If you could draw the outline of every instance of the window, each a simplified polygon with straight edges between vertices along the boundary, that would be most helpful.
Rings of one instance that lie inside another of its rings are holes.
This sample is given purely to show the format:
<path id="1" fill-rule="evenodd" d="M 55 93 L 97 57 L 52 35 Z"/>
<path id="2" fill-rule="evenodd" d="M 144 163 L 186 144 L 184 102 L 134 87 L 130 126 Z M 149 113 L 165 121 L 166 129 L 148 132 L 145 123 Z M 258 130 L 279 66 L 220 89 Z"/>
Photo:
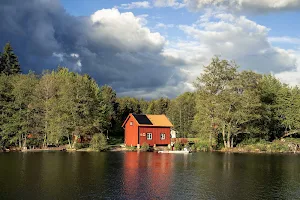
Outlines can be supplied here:
<path id="1" fill-rule="evenodd" d="M 130 126 L 133 126 L 133 122 L 131 120 L 130 122 Z"/>
<path id="2" fill-rule="evenodd" d="M 152 140 L 152 133 L 147 133 L 147 140 Z"/>
<path id="3" fill-rule="evenodd" d="M 165 133 L 161 133 L 160 135 L 160 139 L 163 140 L 167 139 L 166 138 L 166 134 Z"/>

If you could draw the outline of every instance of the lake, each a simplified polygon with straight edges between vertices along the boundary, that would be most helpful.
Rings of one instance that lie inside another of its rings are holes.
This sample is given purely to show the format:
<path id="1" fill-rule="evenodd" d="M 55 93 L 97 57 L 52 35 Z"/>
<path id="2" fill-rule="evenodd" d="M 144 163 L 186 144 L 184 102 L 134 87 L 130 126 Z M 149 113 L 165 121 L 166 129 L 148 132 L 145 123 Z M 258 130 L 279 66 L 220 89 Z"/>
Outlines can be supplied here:
<path id="1" fill-rule="evenodd" d="M 288 154 L 256 154 L 204 153 L 194 153 L 187 155 L 163 154 L 144 152 L 139 153 L 135 152 L 43 152 L 39 153 L 0 153 L 0 199 L 131 199 L 260 199 L 300 199 L 300 155 Z"/>

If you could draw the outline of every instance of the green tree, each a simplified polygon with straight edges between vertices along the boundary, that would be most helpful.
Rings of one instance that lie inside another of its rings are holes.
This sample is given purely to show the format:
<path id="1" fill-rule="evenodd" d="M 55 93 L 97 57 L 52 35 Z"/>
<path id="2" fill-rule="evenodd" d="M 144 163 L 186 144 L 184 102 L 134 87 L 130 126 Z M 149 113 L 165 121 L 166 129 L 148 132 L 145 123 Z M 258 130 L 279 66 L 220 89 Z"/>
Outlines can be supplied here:
<path id="1" fill-rule="evenodd" d="M 14 54 L 12 46 L 11 47 L 10 43 L 6 43 L 5 47 L 4 45 L 3 54 L 2 52 L 0 59 L 1 57 L 0 66 L 0 73 L 3 73 L 7 75 L 16 74 L 21 73 L 20 65 L 17 56 Z"/>
<path id="2" fill-rule="evenodd" d="M 195 108 L 195 93 L 187 92 L 186 92 L 171 100 L 168 107 L 167 115 L 171 121 L 178 133 L 178 137 L 195 137 L 195 133 L 192 128 L 192 125 L 196 111 Z"/>
<path id="3" fill-rule="evenodd" d="M 104 150 L 107 148 L 107 141 L 105 135 L 101 133 L 96 133 L 98 134 L 93 135 L 90 146 L 92 149 L 97 150 L 103 151 Z"/>
<path id="4" fill-rule="evenodd" d="M 204 72 L 196 80 L 193 85 L 197 88 L 196 106 L 197 112 L 195 117 L 196 119 L 194 126 L 194 128 L 201 126 L 201 129 L 206 128 L 206 130 L 202 133 L 208 133 L 210 144 L 211 146 L 213 137 L 217 135 L 218 131 L 217 127 L 222 129 L 223 137 L 225 140 L 225 129 L 226 123 L 223 117 L 226 113 L 226 103 L 224 97 L 226 97 L 225 91 L 230 87 L 230 82 L 236 77 L 237 71 L 237 67 L 235 63 L 231 63 L 226 60 L 221 60 L 217 57 L 214 57 L 209 65 L 204 67 Z M 207 122 L 205 126 L 203 126 L 203 122 Z"/>
<path id="5" fill-rule="evenodd" d="M 30 132 L 32 125 L 32 111 L 31 106 L 32 108 L 33 95 L 32 95 L 38 81 L 36 75 L 31 73 L 27 75 L 16 75 L 12 77 L 12 81 L 13 85 L 12 94 L 14 98 L 13 105 L 15 111 L 10 121 L 11 126 L 14 127 L 16 135 L 15 136 L 19 143 L 19 147 L 26 147 L 27 136 Z"/>
<path id="6" fill-rule="evenodd" d="M 5 147 L 6 147 L 10 145 L 15 141 L 12 141 L 12 136 L 14 136 L 14 134 L 11 126 L 10 125 L 9 120 L 12 116 L 14 114 L 13 103 L 12 105 L 13 99 L 12 91 L 13 87 L 13 86 L 9 76 L 3 75 L 5 74 L 0 74 L 0 146 Z"/>

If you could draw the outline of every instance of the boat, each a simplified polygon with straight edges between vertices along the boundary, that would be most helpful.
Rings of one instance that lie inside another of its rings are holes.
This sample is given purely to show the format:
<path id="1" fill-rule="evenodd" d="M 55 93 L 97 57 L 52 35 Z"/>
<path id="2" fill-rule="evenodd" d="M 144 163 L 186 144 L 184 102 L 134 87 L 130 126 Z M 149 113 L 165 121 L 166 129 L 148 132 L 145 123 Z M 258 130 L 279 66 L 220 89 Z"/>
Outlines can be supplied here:
<path id="1" fill-rule="evenodd" d="M 178 151 L 174 150 L 176 151 L 158 151 L 158 153 L 168 153 L 181 154 L 187 154 L 192 152 L 185 150 L 187 151 L 181 151 L 183 150 Z"/>
<path id="2" fill-rule="evenodd" d="M 179 150 L 165 151 L 158 151 L 158 153 L 171 153 L 180 154 L 184 154 L 191 153 L 191 151 L 186 148 L 182 149 L 184 150 Z"/>

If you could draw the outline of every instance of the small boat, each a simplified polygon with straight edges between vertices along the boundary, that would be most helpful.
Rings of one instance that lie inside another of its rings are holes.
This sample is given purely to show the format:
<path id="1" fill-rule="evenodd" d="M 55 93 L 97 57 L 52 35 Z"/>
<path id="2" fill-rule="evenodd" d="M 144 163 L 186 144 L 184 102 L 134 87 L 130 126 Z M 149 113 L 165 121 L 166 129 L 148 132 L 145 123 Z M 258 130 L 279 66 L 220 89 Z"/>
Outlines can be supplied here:
<path id="1" fill-rule="evenodd" d="M 189 151 L 158 151 L 158 153 L 168 153 L 181 154 L 187 154 L 192 152 Z"/>
<path id="2" fill-rule="evenodd" d="M 184 154 L 191 153 L 191 151 L 186 148 L 182 149 L 184 150 L 179 150 L 175 151 L 177 150 L 169 151 L 158 151 L 158 153 L 171 153 L 180 154 Z"/>

